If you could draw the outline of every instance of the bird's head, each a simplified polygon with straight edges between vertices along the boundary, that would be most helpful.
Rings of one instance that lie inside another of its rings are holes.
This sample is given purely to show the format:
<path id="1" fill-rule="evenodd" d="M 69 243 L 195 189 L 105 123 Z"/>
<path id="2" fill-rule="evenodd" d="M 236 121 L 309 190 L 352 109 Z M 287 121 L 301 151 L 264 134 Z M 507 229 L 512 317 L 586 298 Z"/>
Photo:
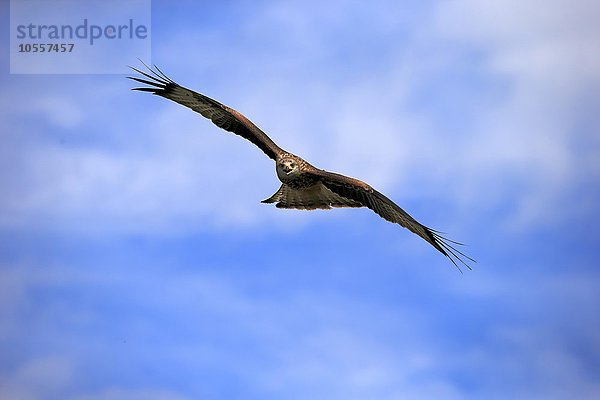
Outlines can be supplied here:
<path id="1" fill-rule="evenodd" d="M 277 170 L 278 174 L 281 173 L 285 176 L 291 176 L 295 174 L 299 171 L 299 166 L 296 160 L 295 160 L 291 158 L 282 158 L 277 164 Z"/>

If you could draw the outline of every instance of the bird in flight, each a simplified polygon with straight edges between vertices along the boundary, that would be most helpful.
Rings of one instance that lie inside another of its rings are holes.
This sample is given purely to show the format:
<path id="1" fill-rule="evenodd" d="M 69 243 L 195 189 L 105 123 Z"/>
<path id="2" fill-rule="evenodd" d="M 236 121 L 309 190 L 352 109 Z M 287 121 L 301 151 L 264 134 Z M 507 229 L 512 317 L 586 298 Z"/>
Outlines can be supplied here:
<path id="1" fill-rule="evenodd" d="M 253 143 L 275 162 L 277 176 L 282 183 L 279 189 L 262 203 L 275 203 L 276 208 L 309 210 L 320 209 L 330 209 L 334 207 L 367 207 L 386 220 L 401 225 L 422 238 L 444 255 L 462 272 L 459 264 L 472 269 L 464 259 L 476 262 L 455 247 L 461 243 L 445 238 L 441 233 L 418 222 L 391 200 L 364 182 L 354 178 L 316 168 L 300 157 L 282 149 L 260 129 L 239 112 L 213 99 L 179 85 L 164 74 L 155 64 L 153 69 L 142 62 L 147 69 L 146 72 L 134 67 L 129 67 L 142 76 L 128 78 L 148 86 L 131 89 L 155 94 L 171 100 L 189 108 L 210 120 L 218 127 L 238 135 Z"/>

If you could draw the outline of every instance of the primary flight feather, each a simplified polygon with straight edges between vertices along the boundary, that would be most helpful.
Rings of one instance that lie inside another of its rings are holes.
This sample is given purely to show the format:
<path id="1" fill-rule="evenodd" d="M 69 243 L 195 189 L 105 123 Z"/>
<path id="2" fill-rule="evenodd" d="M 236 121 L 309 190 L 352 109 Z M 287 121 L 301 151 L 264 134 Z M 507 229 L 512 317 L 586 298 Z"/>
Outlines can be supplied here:
<path id="1" fill-rule="evenodd" d="M 279 208 L 314 210 L 312 209 L 330 209 L 334 207 L 367 207 L 386 220 L 401 225 L 424 239 L 449 259 L 460 270 L 459 263 L 471 269 L 464 259 L 476 262 L 453 246 L 461 244 L 444 237 L 438 232 L 418 222 L 387 197 L 360 180 L 316 168 L 301 158 L 280 148 L 266 134 L 243 115 L 234 109 L 230 108 L 211 98 L 181 86 L 166 76 L 158 67 L 151 68 L 143 64 L 147 67 L 147 72 L 130 67 L 142 77 L 127 77 L 148 86 L 133 88 L 133 90 L 149 92 L 179 103 L 199 113 L 224 130 L 234 133 L 250 141 L 258 147 L 269 157 L 275 161 L 277 175 L 282 184 L 275 194 L 261 202 L 274 204 Z"/>

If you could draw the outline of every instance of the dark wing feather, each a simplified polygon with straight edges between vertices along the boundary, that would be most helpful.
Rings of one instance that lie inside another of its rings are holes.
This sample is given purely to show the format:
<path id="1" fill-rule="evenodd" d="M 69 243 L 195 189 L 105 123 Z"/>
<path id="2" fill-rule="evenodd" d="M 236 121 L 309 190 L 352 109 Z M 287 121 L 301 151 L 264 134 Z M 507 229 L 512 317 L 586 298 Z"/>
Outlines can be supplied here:
<path id="1" fill-rule="evenodd" d="M 453 264 L 462 272 L 458 264 L 462 264 L 469 269 L 472 269 L 463 258 L 476 262 L 474 260 L 457 249 L 454 245 L 461 245 L 461 243 L 453 241 L 442 236 L 440 232 L 427 227 L 417 221 L 391 200 L 362 181 L 342 175 L 321 170 L 315 170 L 310 173 L 319 178 L 324 185 L 333 192 L 342 197 L 358 202 L 372 210 L 380 216 L 388 221 L 401 225 L 424 239 L 452 261 Z"/>
<path id="2" fill-rule="evenodd" d="M 206 96 L 181 86 L 169 78 L 156 66 L 152 69 L 144 64 L 148 70 L 148 73 L 134 67 L 130 68 L 144 77 L 128 77 L 128 78 L 149 86 L 145 87 L 134 88 L 131 90 L 150 92 L 181 104 L 197 112 L 209 119 L 217 126 L 227 131 L 232 132 L 252 142 L 271 158 L 275 160 L 282 151 L 265 133 L 239 112 L 222 104 L 217 101 Z"/>

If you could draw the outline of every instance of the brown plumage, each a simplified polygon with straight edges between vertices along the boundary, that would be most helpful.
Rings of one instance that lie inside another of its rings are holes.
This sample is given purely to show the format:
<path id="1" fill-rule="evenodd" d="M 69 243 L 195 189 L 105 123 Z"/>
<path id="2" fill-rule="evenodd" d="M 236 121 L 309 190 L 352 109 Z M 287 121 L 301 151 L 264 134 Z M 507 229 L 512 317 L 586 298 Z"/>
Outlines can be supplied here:
<path id="1" fill-rule="evenodd" d="M 367 207 L 386 220 L 401 225 L 424 239 L 452 261 L 455 266 L 460 270 L 458 262 L 471 269 L 464 259 L 476 262 L 452 245 L 462 245 L 444 237 L 437 231 L 422 225 L 387 197 L 360 180 L 316 168 L 301 158 L 280 148 L 260 129 L 240 113 L 204 95 L 183 87 L 166 76 L 158 67 L 150 68 L 146 64 L 147 72 L 131 67 L 135 71 L 144 77 L 128 77 L 128 78 L 147 85 L 132 90 L 146 91 L 167 98 L 194 110 L 210 120 L 220 128 L 236 134 L 252 142 L 268 156 L 276 162 L 276 173 L 282 184 L 278 191 L 262 203 L 274 203 L 279 208 L 303 209 L 307 210 L 320 209 L 330 209 L 334 207 Z"/>

